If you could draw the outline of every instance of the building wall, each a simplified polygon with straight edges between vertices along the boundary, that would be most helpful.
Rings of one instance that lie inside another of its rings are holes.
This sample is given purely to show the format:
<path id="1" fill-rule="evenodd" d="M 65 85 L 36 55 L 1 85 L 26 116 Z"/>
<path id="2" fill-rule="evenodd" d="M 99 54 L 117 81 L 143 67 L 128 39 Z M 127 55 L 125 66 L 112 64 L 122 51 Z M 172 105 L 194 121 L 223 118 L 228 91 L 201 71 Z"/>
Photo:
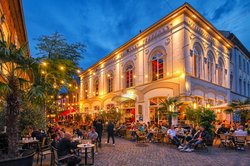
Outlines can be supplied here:
<path id="1" fill-rule="evenodd" d="M 249 62 L 250 60 L 248 56 L 236 46 L 231 50 L 230 55 L 230 62 L 231 66 L 230 71 L 230 83 L 232 84 L 231 87 L 231 101 L 235 101 L 239 100 L 243 101 L 248 98 L 250 97 L 250 64 Z"/>
<path id="2" fill-rule="evenodd" d="M 181 96 L 182 100 L 187 104 L 192 104 L 196 102 L 196 96 L 201 98 L 201 105 L 206 106 L 209 102 L 213 101 L 212 105 L 224 103 L 228 101 L 230 92 L 229 87 L 229 78 L 228 74 L 229 68 L 229 48 L 219 39 L 214 38 L 212 32 L 200 27 L 198 19 L 191 18 L 188 14 L 182 13 L 161 26 L 159 26 L 146 36 L 137 38 L 135 42 L 121 51 L 113 53 L 112 57 L 105 61 L 98 62 L 96 66 L 89 69 L 81 75 L 81 88 L 80 93 L 81 99 L 80 110 L 83 111 L 93 112 L 93 107 L 99 104 L 100 110 L 107 110 L 108 105 L 113 103 L 116 108 L 121 105 L 117 102 L 113 101 L 114 97 L 118 96 L 131 98 L 135 100 L 135 116 L 137 120 L 141 115 L 145 122 L 149 121 L 151 112 L 150 99 L 158 97 L 164 97 Z M 152 58 L 159 50 L 163 55 L 163 78 L 158 80 L 152 81 Z M 201 48 L 202 53 L 200 62 L 201 68 L 201 75 L 198 79 L 194 73 L 194 46 L 198 44 Z M 213 81 L 210 82 L 207 75 L 207 54 L 209 50 L 213 53 L 214 59 Z M 126 83 L 125 70 L 128 64 L 133 64 L 133 87 L 126 88 Z M 218 64 L 219 58 L 223 63 L 223 70 L 222 68 L 223 81 L 222 85 L 219 85 L 218 73 Z M 111 73 L 113 74 L 113 91 L 108 94 L 108 83 Z M 94 80 L 99 79 L 99 92 L 97 97 L 95 94 Z"/>
<path id="3" fill-rule="evenodd" d="M 24 19 L 23 14 L 22 1 L 20 0 L 3 0 L 1 1 L 0 2 L 0 27 L 1 33 L 2 33 L 5 40 L 9 39 L 18 46 L 21 44 L 27 43 L 27 37 Z"/>

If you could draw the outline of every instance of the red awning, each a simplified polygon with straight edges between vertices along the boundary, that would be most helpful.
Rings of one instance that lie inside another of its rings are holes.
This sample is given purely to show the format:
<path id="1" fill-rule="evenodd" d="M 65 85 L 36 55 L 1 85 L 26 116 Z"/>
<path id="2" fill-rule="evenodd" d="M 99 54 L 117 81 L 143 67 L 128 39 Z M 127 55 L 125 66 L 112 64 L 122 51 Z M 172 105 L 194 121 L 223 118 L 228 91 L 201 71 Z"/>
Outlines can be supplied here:
<path id="1" fill-rule="evenodd" d="M 58 115 L 62 116 L 66 116 L 70 114 L 70 110 L 66 110 L 62 112 Z"/>
<path id="2" fill-rule="evenodd" d="M 72 113 L 75 113 L 77 111 L 74 109 L 70 110 L 66 110 L 60 113 L 59 115 L 62 116 L 67 116 Z"/>

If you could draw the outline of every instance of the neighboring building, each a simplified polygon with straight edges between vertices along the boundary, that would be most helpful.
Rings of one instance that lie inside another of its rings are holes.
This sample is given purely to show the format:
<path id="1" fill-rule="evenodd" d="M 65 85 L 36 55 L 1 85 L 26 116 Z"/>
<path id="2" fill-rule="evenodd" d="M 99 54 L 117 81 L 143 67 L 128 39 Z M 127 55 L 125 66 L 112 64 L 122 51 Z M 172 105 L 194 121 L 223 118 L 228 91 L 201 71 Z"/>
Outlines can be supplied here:
<path id="1" fill-rule="evenodd" d="M 20 0 L 1 0 L 0 3 L 0 30 L 5 40 L 9 39 L 19 47 L 22 44 L 28 43 L 24 18 L 22 5 L 22 1 Z"/>
<path id="2" fill-rule="evenodd" d="M 59 109 L 58 109 L 61 114 L 65 116 L 65 115 L 69 115 L 71 113 L 75 113 L 79 112 L 79 81 L 77 80 L 75 80 L 67 86 L 69 86 L 68 88 L 70 89 L 66 90 L 65 88 L 62 88 L 59 96 L 57 96 L 57 100 Z M 66 111 L 65 113 L 63 112 Z"/>
<path id="3" fill-rule="evenodd" d="M 159 107 L 161 102 L 168 97 L 179 96 L 185 104 L 179 108 L 181 113 L 179 119 L 184 119 L 184 110 L 187 105 L 211 107 L 210 106 L 226 103 L 230 100 L 230 89 L 229 80 L 230 70 L 229 51 L 234 45 L 226 38 L 210 23 L 193 8 L 189 4 L 185 4 L 157 22 L 145 30 L 92 66 L 80 75 L 81 82 L 80 87 L 80 111 L 87 113 L 96 113 L 114 108 L 117 108 L 124 113 L 124 120 L 143 120 L 144 122 L 153 121 L 157 121 Z M 222 112 L 217 116 L 225 117 Z"/>
<path id="4" fill-rule="evenodd" d="M 221 33 L 231 41 L 234 45 L 233 49 L 230 50 L 230 88 L 231 90 L 230 99 L 232 102 L 240 100 L 243 101 L 250 97 L 250 54 L 249 52 L 240 41 L 234 34 L 228 31 L 221 31 Z"/>

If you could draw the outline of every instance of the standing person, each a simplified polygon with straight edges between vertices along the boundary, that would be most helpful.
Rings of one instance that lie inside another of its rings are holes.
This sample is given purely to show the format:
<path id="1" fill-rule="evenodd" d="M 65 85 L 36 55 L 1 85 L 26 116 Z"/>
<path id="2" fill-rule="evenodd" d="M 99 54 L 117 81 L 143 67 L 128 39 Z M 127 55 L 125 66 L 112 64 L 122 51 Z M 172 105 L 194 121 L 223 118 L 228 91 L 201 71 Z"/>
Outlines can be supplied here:
<path id="1" fill-rule="evenodd" d="M 100 119 L 99 119 L 96 124 L 96 132 L 98 133 L 97 142 L 99 143 L 99 147 L 101 147 L 102 134 L 103 130 L 103 125 Z"/>
<path id="2" fill-rule="evenodd" d="M 107 143 L 109 143 L 110 136 L 111 138 L 112 136 L 113 145 L 115 145 L 114 134 L 114 123 L 113 125 L 112 121 L 109 121 L 107 129 L 108 136 Z"/>

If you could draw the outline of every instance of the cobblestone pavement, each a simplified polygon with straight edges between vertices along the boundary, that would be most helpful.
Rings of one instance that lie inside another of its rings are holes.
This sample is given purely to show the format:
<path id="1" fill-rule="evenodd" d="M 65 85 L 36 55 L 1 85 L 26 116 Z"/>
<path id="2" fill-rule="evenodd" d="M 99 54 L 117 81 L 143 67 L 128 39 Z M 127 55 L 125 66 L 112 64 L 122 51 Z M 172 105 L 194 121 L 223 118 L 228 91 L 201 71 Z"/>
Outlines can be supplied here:
<path id="1" fill-rule="evenodd" d="M 250 166 L 250 147 L 244 151 L 236 151 L 231 149 L 227 150 L 223 148 L 213 147 L 209 147 L 209 152 L 204 151 L 190 152 L 192 153 L 183 152 L 179 152 L 174 145 L 170 145 L 158 143 L 146 143 L 144 147 L 143 146 L 139 146 L 134 142 L 126 140 L 122 138 L 116 138 L 116 145 L 114 146 L 111 144 L 104 144 L 106 136 L 104 137 L 102 147 L 98 149 L 98 154 L 95 155 L 95 160 L 94 165 L 97 166 L 171 166 L 233 166 Z M 49 165 L 50 157 L 47 157 L 43 163 L 44 166 Z M 35 161 L 34 164 L 36 166 Z"/>
<path id="2" fill-rule="evenodd" d="M 169 166 L 167 165 L 176 166 L 237 166 L 250 166 L 250 148 L 245 151 L 226 150 L 222 148 L 212 147 L 214 148 L 209 148 L 209 152 L 201 151 L 194 152 L 190 153 L 184 152 L 179 152 L 175 146 L 171 145 L 152 143 L 148 144 L 145 147 L 137 146 L 135 142 L 133 142 L 119 138 L 117 138 L 115 146 L 105 144 L 100 148 L 98 153 L 95 158 L 95 165 L 100 166 Z"/>

